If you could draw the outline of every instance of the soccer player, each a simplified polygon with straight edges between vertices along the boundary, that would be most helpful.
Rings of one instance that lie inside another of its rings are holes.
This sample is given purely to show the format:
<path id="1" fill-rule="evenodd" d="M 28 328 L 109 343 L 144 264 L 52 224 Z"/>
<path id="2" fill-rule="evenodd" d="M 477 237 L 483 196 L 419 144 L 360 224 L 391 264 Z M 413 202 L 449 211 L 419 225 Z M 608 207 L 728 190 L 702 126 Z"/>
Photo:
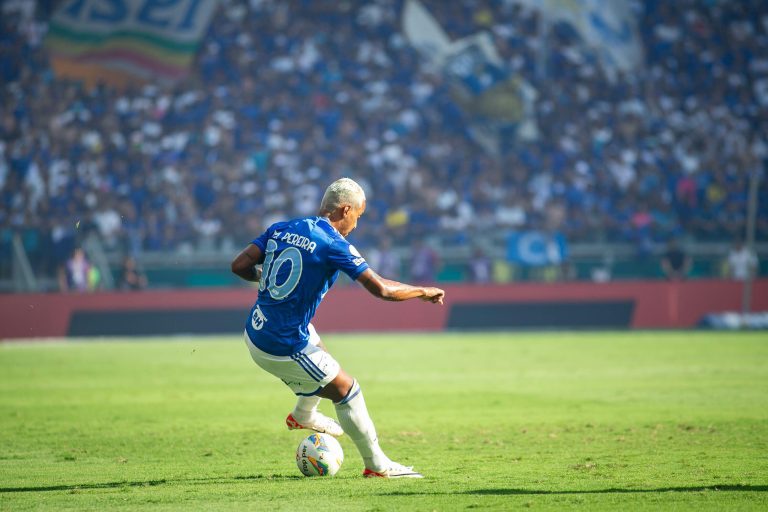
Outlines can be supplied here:
<path id="1" fill-rule="evenodd" d="M 326 350 L 310 321 L 322 299 L 342 271 L 361 284 L 373 295 L 383 300 L 400 301 L 417 298 L 437 304 L 443 304 L 444 291 L 438 288 L 413 286 L 382 278 L 374 272 L 356 249 L 344 238 L 355 229 L 366 206 L 365 194 L 360 186 L 348 177 L 331 183 L 321 201 L 319 216 L 302 218 L 273 224 L 241 252 L 232 262 L 232 271 L 243 279 L 259 283 L 259 295 L 246 322 L 245 333 L 246 343 L 253 359 L 261 368 L 281 379 L 299 397 L 296 406 L 285 421 L 289 429 L 309 429 L 338 436 L 346 432 L 354 442 L 365 463 L 364 477 L 421 478 L 421 474 L 388 458 L 381 449 L 358 382 L 341 368 L 339 364 Z M 339 422 L 321 414 L 316 409 L 322 397 L 333 401 Z"/>

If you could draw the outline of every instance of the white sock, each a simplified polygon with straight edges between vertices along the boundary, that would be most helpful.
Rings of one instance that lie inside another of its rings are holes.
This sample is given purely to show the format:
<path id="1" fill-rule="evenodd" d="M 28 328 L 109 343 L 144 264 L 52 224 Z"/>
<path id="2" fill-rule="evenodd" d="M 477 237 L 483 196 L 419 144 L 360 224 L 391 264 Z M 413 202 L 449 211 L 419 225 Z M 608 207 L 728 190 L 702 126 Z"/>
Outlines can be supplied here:
<path id="1" fill-rule="evenodd" d="M 364 398 L 357 381 L 354 381 L 348 395 L 341 401 L 335 404 L 338 419 L 345 432 L 354 442 L 364 461 L 366 468 L 376 471 L 384 470 L 391 462 L 379 446 L 375 427 L 368 413 Z"/>
<path id="2" fill-rule="evenodd" d="M 315 413 L 322 397 L 316 395 L 314 396 L 299 396 L 295 407 L 291 414 L 292 414 L 295 420 L 300 423 L 308 421 Z"/>

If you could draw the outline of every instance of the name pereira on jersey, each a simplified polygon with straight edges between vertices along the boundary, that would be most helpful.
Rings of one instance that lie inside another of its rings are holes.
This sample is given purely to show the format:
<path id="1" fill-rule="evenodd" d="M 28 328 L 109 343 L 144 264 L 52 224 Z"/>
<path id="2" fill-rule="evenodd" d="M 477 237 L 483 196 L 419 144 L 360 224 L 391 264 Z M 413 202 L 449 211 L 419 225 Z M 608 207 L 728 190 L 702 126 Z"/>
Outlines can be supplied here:
<path id="1" fill-rule="evenodd" d="M 276 231 L 272 234 L 272 238 L 286 243 L 307 251 L 313 254 L 317 244 L 304 236 L 288 232 L 283 233 Z"/>

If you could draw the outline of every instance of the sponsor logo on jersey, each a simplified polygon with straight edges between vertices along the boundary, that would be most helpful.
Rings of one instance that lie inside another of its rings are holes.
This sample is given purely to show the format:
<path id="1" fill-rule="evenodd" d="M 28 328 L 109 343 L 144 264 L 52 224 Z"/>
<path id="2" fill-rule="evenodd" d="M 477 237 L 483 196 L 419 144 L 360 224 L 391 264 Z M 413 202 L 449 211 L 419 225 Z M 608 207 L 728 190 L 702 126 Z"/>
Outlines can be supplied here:
<path id="1" fill-rule="evenodd" d="M 265 326 L 263 325 L 268 321 L 258 305 L 254 309 L 251 320 L 251 324 L 254 330 L 260 330 Z"/>

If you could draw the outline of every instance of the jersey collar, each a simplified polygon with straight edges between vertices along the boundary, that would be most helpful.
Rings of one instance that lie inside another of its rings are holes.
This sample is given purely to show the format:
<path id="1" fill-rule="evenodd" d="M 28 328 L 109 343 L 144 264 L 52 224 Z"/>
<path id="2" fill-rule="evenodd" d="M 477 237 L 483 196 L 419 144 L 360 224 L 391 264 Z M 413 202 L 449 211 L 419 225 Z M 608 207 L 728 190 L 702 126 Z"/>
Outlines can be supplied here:
<path id="1" fill-rule="evenodd" d="M 340 236 L 345 239 L 345 238 L 330 222 L 329 218 L 324 216 L 321 216 L 319 217 L 321 221 L 325 221 L 331 228 L 334 232 L 335 232 Z"/>

